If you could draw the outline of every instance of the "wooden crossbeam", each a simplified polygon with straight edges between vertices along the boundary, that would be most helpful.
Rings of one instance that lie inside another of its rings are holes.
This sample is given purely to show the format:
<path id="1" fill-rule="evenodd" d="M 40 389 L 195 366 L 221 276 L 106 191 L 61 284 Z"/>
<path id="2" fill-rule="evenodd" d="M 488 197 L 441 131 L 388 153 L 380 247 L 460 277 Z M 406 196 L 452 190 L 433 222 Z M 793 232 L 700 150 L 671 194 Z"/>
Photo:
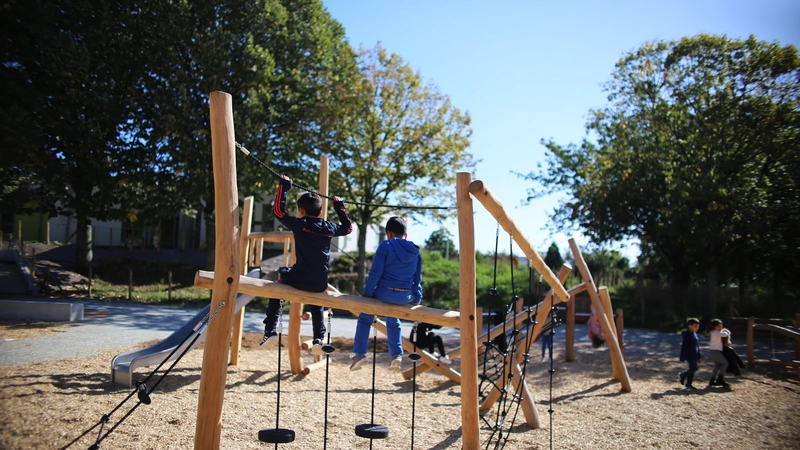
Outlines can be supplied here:
<path id="1" fill-rule="evenodd" d="M 316 293 L 299 290 L 285 284 L 241 276 L 239 277 L 238 292 L 266 298 L 279 298 L 290 301 L 352 311 L 356 311 L 383 316 L 389 316 L 412 321 L 417 321 L 450 327 L 458 328 L 460 323 L 460 313 L 456 311 L 451 311 L 432 308 L 419 305 L 393 305 L 369 298 L 355 295 L 344 294 L 328 291 Z M 194 286 L 202 288 L 211 289 L 214 281 L 214 272 L 206 271 L 198 271 L 195 277 Z"/>

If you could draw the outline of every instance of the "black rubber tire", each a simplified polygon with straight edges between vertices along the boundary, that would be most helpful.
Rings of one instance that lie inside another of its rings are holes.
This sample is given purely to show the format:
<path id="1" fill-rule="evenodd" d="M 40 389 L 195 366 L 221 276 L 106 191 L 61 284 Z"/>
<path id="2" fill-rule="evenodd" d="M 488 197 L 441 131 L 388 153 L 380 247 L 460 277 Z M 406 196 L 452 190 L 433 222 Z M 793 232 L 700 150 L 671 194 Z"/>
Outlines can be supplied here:
<path id="1" fill-rule="evenodd" d="M 362 424 L 355 427 L 355 434 L 360 437 L 364 438 L 373 439 L 384 439 L 388 437 L 389 433 L 389 429 L 385 426 L 373 424 Z"/>
<path id="2" fill-rule="evenodd" d="M 289 443 L 295 441 L 295 433 L 293 430 L 277 428 L 273 428 L 271 429 L 263 429 L 259 431 L 258 436 L 259 441 L 269 443 Z"/>
<path id="3" fill-rule="evenodd" d="M 418 353 L 415 352 L 408 355 L 408 358 L 413 361 L 417 361 L 421 359 L 421 355 Z"/>

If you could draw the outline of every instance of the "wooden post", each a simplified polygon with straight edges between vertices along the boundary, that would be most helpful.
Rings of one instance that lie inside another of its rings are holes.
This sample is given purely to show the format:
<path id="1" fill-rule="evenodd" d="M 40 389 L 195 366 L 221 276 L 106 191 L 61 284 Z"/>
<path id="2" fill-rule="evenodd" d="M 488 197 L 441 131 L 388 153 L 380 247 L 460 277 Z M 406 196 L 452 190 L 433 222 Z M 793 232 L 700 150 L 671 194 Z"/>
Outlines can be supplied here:
<path id="1" fill-rule="evenodd" d="M 480 448 L 478 401 L 479 400 L 478 383 L 477 339 L 476 320 L 476 272 L 473 206 L 470 194 L 471 173 L 461 172 L 456 176 L 459 236 L 459 261 L 460 329 L 460 336 L 462 379 L 461 392 L 462 436 L 462 448 L 466 450 L 476 450 Z"/>
<path id="2" fill-rule="evenodd" d="M 629 377 L 616 336 L 612 329 L 592 276 L 574 239 L 570 238 L 569 243 L 577 267 L 584 281 L 586 288 L 589 293 L 598 320 L 604 333 L 611 357 L 612 366 L 615 378 L 621 383 L 621 389 L 626 392 L 631 392 L 631 386 Z"/>
<path id="3" fill-rule="evenodd" d="M 755 317 L 750 317 L 748 318 L 746 334 L 747 338 L 747 353 L 748 365 L 750 369 L 755 368 L 754 345 L 754 331 Z"/>
<path id="4" fill-rule="evenodd" d="M 796 360 L 800 360 L 800 339 L 795 339 L 795 358 Z M 796 313 L 794 318 L 794 322 L 795 328 L 800 329 L 800 313 Z"/>
<path id="5" fill-rule="evenodd" d="M 613 334 L 617 335 L 616 325 L 613 316 L 613 311 L 609 294 L 607 286 L 602 286 L 598 288 L 598 292 L 603 305 L 603 307 L 612 330 Z"/>
<path id="6" fill-rule="evenodd" d="M 624 356 L 624 326 L 623 309 L 616 309 L 616 321 L 615 325 L 616 327 L 617 337 L 621 352 Z"/>
<path id="7" fill-rule="evenodd" d="M 18 242 L 19 242 L 21 246 L 23 242 L 22 237 L 22 220 L 18 220 Z"/>
<path id="8" fill-rule="evenodd" d="M 51 241 L 50 240 L 50 224 L 49 219 L 46 224 L 46 244 L 49 245 L 50 245 Z M 1 238 L 0 240 L 1 242 Z"/>
<path id="9" fill-rule="evenodd" d="M 321 198 L 322 202 L 321 216 L 323 220 L 327 220 L 328 206 L 328 199 L 324 196 L 328 196 L 329 182 L 329 169 L 328 156 L 323 153 L 320 157 L 319 189 L 319 192 L 325 195 Z"/>
<path id="10" fill-rule="evenodd" d="M 253 206 L 254 196 L 248 196 L 244 200 L 241 226 L 239 236 L 239 249 L 240 275 L 246 275 L 249 269 L 247 262 L 248 254 L 249 235 L 252 225 Z M 245 313 L 244 305 L 234 316 L 232 324 L 233 325 L 231 346 L 230 365 L 238 366 L 242 344 L 243 330 L 243 325 Z"/>
<path id="11" fill-rule="evenodd" d="M 574 362 L 574 352 L 576 305 L 575 296 L 572 296 L 567 303 L 565 339 L 565 358 L 567 362 Z"/>
<path id="12" fill-rule="evenodd" d="M 238 237 L 239 229 L 238 196 L 236 180 L 235 141 L 231 95 L 221 92 L 211 92 L 210 97 L 210 115 L 214 184 L 216 241 L 215 248 L 215 271 L 210 312 L 217 315 L 209 323 L 205 343 L 199 393 L 194 449 L 198 450 L 205 449 L 220 449 L 221 422 L 227 367 L 231 324 L 240 273 Z"/>

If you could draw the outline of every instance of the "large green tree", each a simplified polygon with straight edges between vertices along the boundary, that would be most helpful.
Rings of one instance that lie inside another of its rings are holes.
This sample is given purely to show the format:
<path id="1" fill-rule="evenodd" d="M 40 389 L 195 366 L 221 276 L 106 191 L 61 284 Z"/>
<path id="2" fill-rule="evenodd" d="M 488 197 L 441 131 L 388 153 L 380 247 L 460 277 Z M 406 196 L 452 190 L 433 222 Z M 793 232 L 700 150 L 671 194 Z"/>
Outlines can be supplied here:
<path id="1" fill-rule="evenodd" d="M 182 211 L 189 214 L 199 212 L 207 218 L 207 264 L 213 265 L 214 234 L 213 219 L 214 199 L 208 116 L 208 94 L 219 89 L 233 95 L 237 138 L 262 159 L 280 166 L 281 171 L 302 180 L 314 171 L 316 137 L 327 109 L 320 106 L 337 93 L 332 87 L 340 75 L 357 71 L 354 53 L 345 40 L 343 28 L 329 16 L 319 0 L 229 0 L 105 2 L 67 0 L 55 2 L 8 2 L 3 5 L 3 64 L 0 75 L 8 100 L 2 114 L 3 146 L 12 157 L 0 173 L 9 180 L 0 195 L 3 210 L 19 211 L 22 206 L 38 199 L 39 208 L 78 217 L 78 267 L 85 271 L 92 258 L 88 232 L 90 218 L 154 220 Z M 240 160 L 238 171 L 240 191 L 250 193 L 269 192 L 275 183 L 249 161 Z"/>
<path id="2" fill-rule="evenodd" d="M 697 35 L 674 42 L 649 42 L 622 57 L 605 87 L 610 104 L 590 113 L 587 129 L 590 135 L 581 144 L 560 145 L 552 141 L 542 141 L 548 151 L 548 167 L 527 177 L 546 186 L 563 188 L 572 196 L 561 204 L 554 217 L 557 222 L 569 226 L 577 225 L 598 243 L 632 237 L 642 239 L 670 265 L 672 287 L 686 288 L 693 279 L 706 283 L 705 317 L 716 316 L 716 292 L 721 271 L 747 249 L 761 248 L 770 253 L 777 251 L 792 253 L 796 269 L 798 252 L 790 227 L 796 227 L 800 216 L 798 184 L 800 145 L 800 58 L 795 47 L 749 39 L 735 40 L 721 36 Z"/>
<path id="3" fill-rule="evenodd" d="M 328 15 L 319 0 L 243 0 L 205 1 L 165 3 L 153 18 L 161 29 L 170 31 L 158 35 L 172 44 L 154 49 L 153 76 L 146 80 L 141 110 L 149 144 L 158 150 L 166 177 L 161 192 L 169 210 L 198 210 L 207 218 L 206 248 L 209 254 L 206 262 L 212 265 L 215 233 L 213 218 L 214 198 L 208 114 L 208 93 L 219 89 L 232 94 L 236 137 L 256 157 L 300 182 L 308 183 L 315 178 L 317 161 L 316 144 L 319 134 L 319 125 L 330 111 L 322 106 L 339 84 L 339 77 L 357 71 L 354 52 L 346 41 L 342 27 Z M 257 165 L 238 154 L 237 175 L 240 192 L 251 194 L 273 193 L 277 181 Z"/>
<path id="4" fill-rule="evenodd" d="M 4 106 L 2 116 L 4 167 L 2 171 L 4 188 L 0 195 L 0 203 L 5 211 L 22 211 L 24 205 L 77 218 L 77 265 L 79 271 L 86 272 L 91 259 L 90 218 L 105 220 L 121 218 L 124 214 L 124 199 L 131 197 L 135 174 L 146 171 L 148 155 L 139 141 L 125 137 L 134 115 L 129 101 L 141 81 L 144 56 L 137 48 L 136 32 L 144 24 L 129 2 L 99 2 L 72 0 L 55 2 L 21 1 L 12 0 L 2 5 L 3 61 L 0 73 L 4 94 Z"/>
<path id="5" fill-rule="evenodd" d="M 467 150 L 471 133 L 469 116 L 451 105 L 450 99 L 431 84 L 426 84 L 420 74 L 413 71 L 398 55 L 388 53 L 379 45 L 371 50 L 362 50 L 359 57 L 361 79 L 331 105 L 336 111 L 335 122 L 325 124 L 321 148 L 331 155 L 331 182 L 335 193 L 352 202 L 348 206 L 351 217 L 358 228 L 359 270 L 357 289 L 362 290 L 365 281 L 366 235 L 370 226 L 377 225 L 392 209 L 379 206 L 383 204 L 436 205 L 455 205 L 454 185 L 456 172 L 473 166 L 472 156 Z M 445 214 L 447 210 L 418 209 L 393 212 L 402 215 L 423 215 L 433 216 Z"/>

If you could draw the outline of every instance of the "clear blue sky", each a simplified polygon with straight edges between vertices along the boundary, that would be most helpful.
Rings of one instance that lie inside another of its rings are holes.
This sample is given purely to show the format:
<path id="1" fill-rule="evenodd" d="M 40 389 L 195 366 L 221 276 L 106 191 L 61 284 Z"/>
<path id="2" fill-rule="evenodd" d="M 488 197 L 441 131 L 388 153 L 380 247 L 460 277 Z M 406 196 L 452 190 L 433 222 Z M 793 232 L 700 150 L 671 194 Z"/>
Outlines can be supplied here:
<path id="1" fill-rule="evenodd" d="M 676 0 L 665 2 L 623 0 L 609 1 L 525 1 L 419 0 L 397 1 L 363 0 L 322 0 L 330 15 L 344 26 L 350 45 L 373 48 L 379 41 L 386 50 L 400 55 L 411 67 L 449 96 L 456 107 L 471 114 L 473 132 L 470 151 L 479 161 L 473 178 L 482 180 L 503 205 L 534 247 L 543 252 L 554 241 L 563 253 L 568 249 L 567 239 L 573 235 L 581 247 L 588 243 L 577 231 L 565 234 L 551 232 L 551 214 L 559 195 L 552 195 L 523 207 L 526 191 L 533 185 L 512 175 L 511 171 L 526 173 L 535 170 L 537 162 L 544 162 L 545 151 L 539 140 L 552 138 L 560 144 L 577 143 L 584 137 L 588 110 L 606 105 L 600 84 L 608 80 L 616 62 L 625 53 L 650 40 L 675 40 L 700 33 L 721 34 L 741 39 L 753 34 L 760 40 L 800 46 L 800 1 L 772 0 L 749 1 L 735 0 Z M 476 248 L 483 252 L 495 250 L 496 221 L 476 202 Z M 440 224 L 412 224 L 409 239 L 421 244 Z M 622 252 L 634 261 L 639 247 L 630 242 Z M 509 253 L 508 236 L 501 230 L 500 251 Z M 457 237 L 457 223 L 453 220 L 443 224 Z M 522 252 L 515 246 L 513 252 L 518 255 Z"/>

